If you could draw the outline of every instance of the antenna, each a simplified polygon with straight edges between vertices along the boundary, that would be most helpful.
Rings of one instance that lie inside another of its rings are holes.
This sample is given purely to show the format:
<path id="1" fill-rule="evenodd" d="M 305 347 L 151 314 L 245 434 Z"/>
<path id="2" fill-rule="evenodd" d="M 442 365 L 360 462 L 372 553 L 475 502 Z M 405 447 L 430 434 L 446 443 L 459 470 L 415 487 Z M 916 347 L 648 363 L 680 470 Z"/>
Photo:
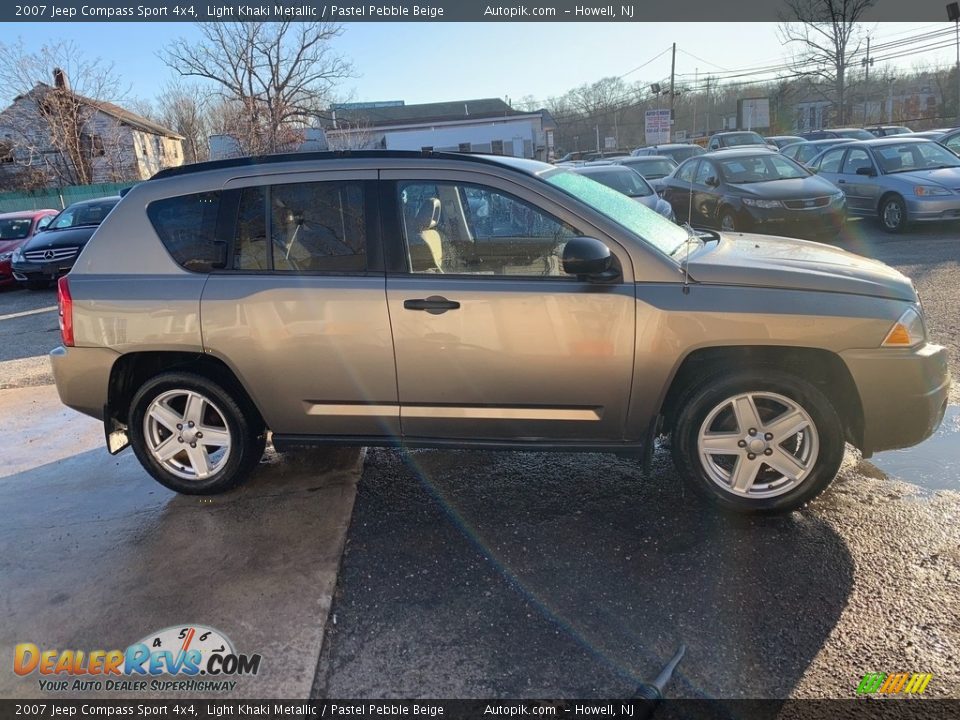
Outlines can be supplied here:
<path id="1" fill-rule="evenodd" d="M 690 242 L 693 238 L 694 234 L 691 223 L 692 219 L 693 191 L 694 176 L 691 173 L 688 197 L 688 212 L 687 231 L 689 236 L 685 245 L 685 255 L 683 263 L 683 286 L 682 290 L 683 294 L 689 294 L 689 275 L 688 266 L 690 246 Z M 696 111 L 697 107 L 696 96 L 694 93 L 693 102 L 693 119 L 692 132 L 696 134 Z M 698 68 L 695 68 L 695 73 L 694 88 L 697 83 Z"/>

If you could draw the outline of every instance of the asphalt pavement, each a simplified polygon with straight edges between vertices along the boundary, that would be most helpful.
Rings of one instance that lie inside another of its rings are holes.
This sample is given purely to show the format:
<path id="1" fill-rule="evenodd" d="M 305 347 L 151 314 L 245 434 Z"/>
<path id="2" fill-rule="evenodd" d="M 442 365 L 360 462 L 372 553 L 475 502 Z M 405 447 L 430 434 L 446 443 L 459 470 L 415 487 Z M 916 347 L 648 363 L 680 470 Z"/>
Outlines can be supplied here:
<path id="1" fill-rule="evenodd" d="M 866 672 L 928 672 L 934 675 L 925 695 L 960 698 L 960 408 L 960 388 L 954 384 L 949 415 L 935 438 L 914 449 L 879 454 L 867 462 L 850 450 L 838 479 L 824 495 L 802 511 L 780 518 L 745 520 L 711 512 L 679 482 L 666 451 L 658 451 L 650 477 L 643 477 L 636 463 L 605 455 L 376 450 L 367 453 L 328 631 L 313 691 L 319 697 L 629 698 L 639 681 L 655 676 L 682 642 L 688 649 L 667 694 L 687 698 L 851 698 Z M 853 222 L 837 245 L 887 262 L 913 277 L 925 305 L 931 337 L 949 347 L 953 377 L 960 378 L 960 243 L 956 226 L 926 226 L 901 236 L 886 235 L 873 222 Z"/>
<path id="2" fill-rule="evenodd" d="M 746 520 L 715 514 L 682 486 L 663 450 L 646 478 L 634 462 L 604 455 L 493 453 L 457 451 L 368 451 L 355 503 L 356 455 L 321 455 L 302 461 L 271 456 L 251 483 L 208 504 L 169 493 L 149 479 L 128 452 L 112 458 L 101 447 L 100 426 L 57 404 L 46 354 L 58 342 L 55 292 L 0 291 L 0 426 L 6 465 L 0 476 L 0 611 L 0 656 L 9 657 L 11 644 L 27 640 L 59 647 L 120 646 L 165 626 L 202 621 L 224 631 L 242 650 L 263 652 L 271 670 L 239 691 L 247 696 L 430 697 L 623 697 L 658 670 L 682 642 L 689 649 L 668 692 L 675 697 L 850 697 L 864 672 L 931 672 L 927 696 L 960 697 L 960 392 L 955 383 L 947 418 L 936 436 L 919 447 L 864 460 L 850 451 L 837 482 L 811 506 L 783 518 Z M 913 277 L 922 296 L 932 338 L 948 347 L 954 377 L 960 377 L 960 257 L 957 226 L 927 226 L 901 236 L 887 236 L 873 223 L 856 221 L 836 244 L 892 264 Z M 37 695 L 36 683 L 0 673 L 0 697 Z"/>

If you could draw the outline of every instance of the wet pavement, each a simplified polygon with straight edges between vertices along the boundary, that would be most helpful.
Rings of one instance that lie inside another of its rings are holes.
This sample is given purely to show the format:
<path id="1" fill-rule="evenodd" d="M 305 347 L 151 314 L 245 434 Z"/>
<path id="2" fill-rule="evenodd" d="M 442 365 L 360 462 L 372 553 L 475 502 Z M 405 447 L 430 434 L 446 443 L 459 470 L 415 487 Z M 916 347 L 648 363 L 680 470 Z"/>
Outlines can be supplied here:
<path id="1" fill-rule="evenodd" d="M 948 406 L 942 424 L 933 435 L 922 443 L 914 447 L 875 454 L 869 461 L 886 475 L 916 485 L 925 491 L 948 490 L 960 491 L 960 406 Z"/>
<path id="2" fill-rule="evenodd" d="M 103 448 L 102 424 L 61 407 L 53 386 L 0 391 L 0 425 L 7 462 L 0 478 L 0 615 L 1 697 L 52 697 L 40 690 L 38 672 L 21 679 L 11 671 L 15 644 L 30 642 L 42 649 L 120 650 L 165 627 L 201 624 L 225 633 L 239 653 L 263 655 L 258 676 L 239 678 L 231 697 L 306 697 L 312 682 L 354 496 L 360 458 L 358 450 L 332 450 L 268 456 L 248 483 L 236 491 L 210 498 L 174 495 L 147 476 L 129 450 L 113 458 Z M 58 697 L 146 697 L 135 693 L 66 693 Z M 218 694 L 189 692 L 190 697 Z"/>
<path id="3" fill-rule="evenodd" d="M 866 671 L 932 671 L 928 696 L 960 697 L 960 494 L 940 491 L 921 502 L 903 502 L 920 489 L 870 474 L 852 452 L 834 485 L 808 508 L 781 518 L 747 519 L 717 514 L 679 483 L 666 452 L 657 453 L 651 478 L 642 478 L 636 463 L 611 456 L 380 450 L 367 453 L 334 605 L 314 692 L 319 697 L 476 697 L 587 698 L 628 697 L 641 679 L 654 676 L 682 642 L 688 649 L 670 690 L 672 697 L 721 698 L 851 697 Z"/>

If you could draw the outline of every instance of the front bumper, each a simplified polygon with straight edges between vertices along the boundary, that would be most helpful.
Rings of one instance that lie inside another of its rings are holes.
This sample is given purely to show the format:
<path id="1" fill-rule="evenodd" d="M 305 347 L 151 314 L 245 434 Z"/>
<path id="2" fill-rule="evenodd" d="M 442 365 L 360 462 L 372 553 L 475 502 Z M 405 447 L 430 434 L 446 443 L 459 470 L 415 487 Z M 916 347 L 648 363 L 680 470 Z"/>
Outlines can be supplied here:
<path id="1" fill-rule="evenodd" d="M 64 405 L 103 421 L 104 409 L 108 401 L 109 382 L 113 364 L 120 356 L 117 352 L 106 348 L 65 347 L 59 346 L 49 353 L 57 391 Z"/>
<path id="2" fill-rule="evenodd" d="M 912 446 L 924 440 L 936 430 L 944 416 L 951 380 L 947 362 L 947 350 L 943 347 L 927 343 L 911 349 L 884 348 L 846 351 L 839 354 L 850 372 L 859 392 L 863 413 L 863 433 L 861 449 L 866 457 L 879 451 Z"/>
<path id="3" fill-rule="evenodd" d="M 72 257 L 64 260 L 41 263 L 20 261 L 12 264 L 12 273 L 17 280 L 23 282 L 30 280 L 46 279 L 53 280 L 68 273 L 73 267 L 76 257 Z"/>
<path id="4" fill-rule="evenodd" d="M 908 220 L 912 222 L 955 220 L 960 220 L 960 195 L 923 198 L 909 195 L 905 198 Z"/>
<path id="5" fill-rule="evenodd" d="M 8 285 L 15 282 L 15 279 L 13 275 L 10 258 L 0 261 L 0 286 Z"/>
<path id="6" fill-rule="evenodd" d="M 838 234 L 844 227 L 846 220 L 845 205 L 836 203 L 825 207 L 806 210 L 794 210 L 778 208 L 769 209 L 744 207 L 743 211 L 749 215 L 752 232 L 792 237 L 814 237 Z"/>

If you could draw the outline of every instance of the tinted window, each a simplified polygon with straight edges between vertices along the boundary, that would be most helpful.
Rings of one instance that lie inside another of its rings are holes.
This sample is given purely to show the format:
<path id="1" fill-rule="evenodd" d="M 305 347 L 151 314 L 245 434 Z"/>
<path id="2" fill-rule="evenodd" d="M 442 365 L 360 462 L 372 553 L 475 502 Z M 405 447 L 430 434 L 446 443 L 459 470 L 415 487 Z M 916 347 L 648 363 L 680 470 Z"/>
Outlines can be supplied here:
<path id="1" fill-rule="evenodd" d="M 654 194 L 653 190 L 638 172 L 618 166 L 612 166 L 608 169 L 587 171 L 582 174 L 624 194 L 633 197 L 642 197 Z"/>
<path id="2" fill-rule="evenodd" d="M 874 151 L 883 170 L 887 173 L 960 166 L 960 159 L 952 153 L 939 144 L 931 141 L 917 142 L 877 146 Z"/>
<path id="3" fill-rule="evenodd" d="M 945 140 L 941 140 L 942 143 L 952 151 L 955 153 L 960 152 L 960 133 L 952 136 Z"/>
<path id="4" fill-rule="evenodd" d="M 254 270 L 302 273 L 331 272 L 365 272 L 367 265 L 364 190 L 361 181 L 298 183 L 244 189 L 241 194 L 237 218 L 233 265 L 235 270 Z"/>
<path id="5" fill-rule="evenodd" d="M 664 151 L 662 154 L 670 156 L 674 161 L 679 163 L 686 159 L 705 153 L 704 149 L 693 144 L 692 146 L 676 148 Z"/>
<path id="6" fill-rule="evenodd" d="M 735 158 L 727 160 L 717 160 L 724 176 L 729 183 L 741 184 L 807 177 L 809 173 L 790 160 L 779 155 L 770 154 Z"/>
<path id="7" fill-rule="evenodd" d="M 0 240 L 23 239 L 29 235 L 33 219 L 27 218 L 25 219 L 8 219 L 0 220 Z"/>
<path id="8" fill-rule="evenodd" d="M 411 182 L 399 184 L 399 198 L 411 272 L 419 273 L 439 273 L 553 277 L 566 276 L 562 268 L 562 250 L 567 240 L 579 234 L 576 230 L 542 210 L 500 190 L 477 185 L 442 182 L 433 183 Z"/>
<path id="9" fill-rule="evenodd" d="M 670 173 L 676 165 L 670 161 L 665 159 L 650 159 L 652 160 L 632 161 L 624 161 L 622 164 L 632 169 L 648 179 L 658 179 L 664 177 Z"/>
<path id="10" fill-rule="evenodd" d="M 207 192 L 158 200 L 149 205 L 147 214 L 155 230 L 169 253 L 184 268 L 199 272 L 209 272 L 221 256 L 214 244 L 217 216 L 220 205 L 220 192 Z"/>

